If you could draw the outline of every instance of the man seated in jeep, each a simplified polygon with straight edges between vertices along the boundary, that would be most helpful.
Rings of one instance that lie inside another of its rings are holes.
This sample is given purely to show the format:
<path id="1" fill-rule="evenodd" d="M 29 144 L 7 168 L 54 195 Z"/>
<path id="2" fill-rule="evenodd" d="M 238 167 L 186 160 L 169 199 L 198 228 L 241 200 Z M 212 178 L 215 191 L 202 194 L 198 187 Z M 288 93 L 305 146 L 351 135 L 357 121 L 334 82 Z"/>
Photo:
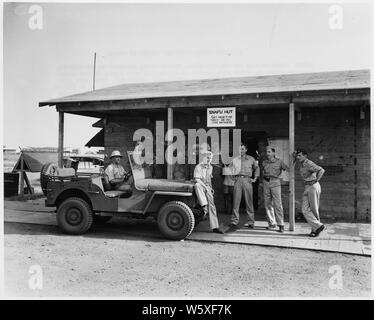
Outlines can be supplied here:
<path id="1" fill-rule="evenodd" d="M 126 171 L 120 163 L 122 157 L 121 153 L 117 149 L 111 153 L 110 159 L 112 162 L 105 170 L 106 178 L 111 190 L 126 191 L 131 194 L 132 189 L 131 185 L 132 181 L 131 173 Z"/>

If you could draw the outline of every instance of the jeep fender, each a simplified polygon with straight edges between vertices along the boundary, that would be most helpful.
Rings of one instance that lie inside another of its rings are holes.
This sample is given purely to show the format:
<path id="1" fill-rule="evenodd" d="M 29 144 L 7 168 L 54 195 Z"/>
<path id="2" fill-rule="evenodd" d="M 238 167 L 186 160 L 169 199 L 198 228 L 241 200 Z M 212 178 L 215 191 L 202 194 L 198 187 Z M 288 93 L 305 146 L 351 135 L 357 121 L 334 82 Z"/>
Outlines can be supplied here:
<path id="1" fill-rule="evenodd" d="M 193 207 L 195 204 L 193 193 L 189 192 L 182 192 L 162 191 L 155 191 L 149 198 L 148 202 L 143 211 L 143 214 L 150 213 L 158 212 L 158 211 L 161 207 L 161 206 L 170 201 L 176 200 L 181 201 L 185 203 L 190 207 Z"/>

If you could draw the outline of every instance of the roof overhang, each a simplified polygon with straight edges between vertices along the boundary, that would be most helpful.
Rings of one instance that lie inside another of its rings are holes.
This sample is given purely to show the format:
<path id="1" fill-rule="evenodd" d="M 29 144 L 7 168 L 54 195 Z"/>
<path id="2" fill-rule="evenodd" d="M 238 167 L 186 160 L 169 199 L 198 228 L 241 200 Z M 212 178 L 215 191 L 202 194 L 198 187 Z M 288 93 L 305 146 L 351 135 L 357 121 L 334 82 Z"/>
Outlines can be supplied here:
<path id="1" fill-rule="evenodd" d="M 253 94 L 188 97 L 132 100 L 130 101 L 105 101 L 72 103 L 56 104 L 56 111 L 94 117 L 102 117 L 106 114 L 127 111 L 135 112 L 136 111 L 152 110 L 156 111 L 172 107 L 176 109 L 235 106 L 239 107 L 252 109 L 275 108 L 287 107 L 290 102 L 294 102 L 298 106 L 303 107 L 346 106 L 361 105 L 370 101 L 370 89 L 366 88 L 361 89 L 305 92 L 285 92 L 269 94 Z"/>
<path id="2" fill-rule="evenodd" d="M 330 72 L 252 77 L 214 79 L 137 84 L 127 84 L 74 95 L 48 101 L 40 102 L 38 106 L 56 106 L 57 111 L 95 117 L 101 117 L 108 113 L 122 112 L 126 110 L 162 110 L 170 107 L 177 108 L 199 108 L 229 106 L 237 106 L 245 108 L 273 108 L 286 106 L 292 101 L 300 106 L 326 106 L 357 105 L 370 101 L 370 70 L 354 70 L 352 71 Z"/>

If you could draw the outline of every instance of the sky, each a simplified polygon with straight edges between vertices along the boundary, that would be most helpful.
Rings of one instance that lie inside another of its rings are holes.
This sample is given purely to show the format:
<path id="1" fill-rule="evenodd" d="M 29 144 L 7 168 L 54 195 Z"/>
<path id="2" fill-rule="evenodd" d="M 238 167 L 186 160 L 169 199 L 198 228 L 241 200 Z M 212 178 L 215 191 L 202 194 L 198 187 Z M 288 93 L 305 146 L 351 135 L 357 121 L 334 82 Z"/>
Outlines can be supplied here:
<path id="1" fill-rule="evenodd" d="M 5 3 L 3 21 L 4 96 L 3 123 L 3 144 L 10 147 L 42 146 L 57 147 L 58 135 L 58 115 L 54 107 L 39 107 L 37 102 L 92 90 L 93 66 L 93 54 L 97 52 L 96 89 L 126 83 L 180 80 L 327 71 L 370 68 L 370 10 L 368 4 L 340 4 L 343 19 L 336 23 L 330 4 L 72 4 L 42 3 L 38 4 L 42 19 L 37 21 L 39 29 L 30 28 L 30 21 L 35 23 L 35 11 L 29 13 L 31 3 Z M 69 115 L 65 115 L 65 147 L 81 148 L 100 129 L 90 126 L 99 119 Z"/>

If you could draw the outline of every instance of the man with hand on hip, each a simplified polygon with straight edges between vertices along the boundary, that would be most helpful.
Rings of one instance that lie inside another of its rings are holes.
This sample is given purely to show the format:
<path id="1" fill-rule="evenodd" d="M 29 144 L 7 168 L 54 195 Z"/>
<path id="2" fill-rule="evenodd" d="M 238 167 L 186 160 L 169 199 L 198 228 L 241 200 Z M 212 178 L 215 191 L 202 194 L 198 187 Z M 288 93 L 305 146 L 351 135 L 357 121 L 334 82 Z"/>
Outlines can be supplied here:
<path id="1" fill-rule="evenodd" d="M 324 169 L 308 159 L 306 150 L 300 149 L 295 152 L 296 158 L 300 164 L 300 174 L 304 181 L 305 187 L 302 198 L 302 212 L 307 222 L 308 222 L 312 229 L 309 235 L 311 237 L 317 237 L 326 227 L 320 222 L 319 209 L 319 203 L 321 191 L 321 187 L 319 181 L 322 177 L 325 171 Z"/>

